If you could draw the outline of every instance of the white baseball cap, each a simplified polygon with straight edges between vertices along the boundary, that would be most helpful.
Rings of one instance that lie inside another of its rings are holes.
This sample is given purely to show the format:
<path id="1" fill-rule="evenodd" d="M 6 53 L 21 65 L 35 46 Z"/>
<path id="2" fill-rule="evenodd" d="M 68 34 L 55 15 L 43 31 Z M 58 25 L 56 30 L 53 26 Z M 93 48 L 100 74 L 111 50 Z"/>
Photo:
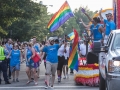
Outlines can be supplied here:
<path id="1" fill-rule="evenodd" d="M 51 37 L 50 36 L 49 41 L 53 41 L 54 39 L 55 38 Z"/>

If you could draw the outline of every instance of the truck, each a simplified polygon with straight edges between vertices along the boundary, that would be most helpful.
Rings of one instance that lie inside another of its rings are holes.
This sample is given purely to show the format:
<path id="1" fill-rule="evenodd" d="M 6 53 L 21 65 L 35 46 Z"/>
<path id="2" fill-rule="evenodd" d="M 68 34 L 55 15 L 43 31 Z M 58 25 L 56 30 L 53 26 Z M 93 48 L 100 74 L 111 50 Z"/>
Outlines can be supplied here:
<path id="1" fill-rule="evenodd" d="M 108 38 L 107 43 L 106 45 L 102 46 L 100 41 L 97 41 L 93 43 L 94 45 L 94 47 L 93 52 L 98 56 L 99 70 L 99 81 L 100 79 L 99 86 L 99 90 L 120 90 L 120 30 L 118 29 L 119 30 L 115 30 L 111 31 L 111 32 Z"/>

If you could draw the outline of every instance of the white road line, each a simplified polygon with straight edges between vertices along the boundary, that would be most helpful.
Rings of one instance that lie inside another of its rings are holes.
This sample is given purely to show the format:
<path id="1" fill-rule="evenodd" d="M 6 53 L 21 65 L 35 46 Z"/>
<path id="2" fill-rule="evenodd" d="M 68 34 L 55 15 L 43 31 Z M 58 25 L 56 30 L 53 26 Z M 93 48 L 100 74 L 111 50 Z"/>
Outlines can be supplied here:
<path id="1" fill-rule="evenodd" d="M 53 86 L 56 88 L 90 88 L 87 86 Z M 0 87 L 1 88 L 42 88 L 46 86 L 28 86 L 26 87 Z M 94 87 L 93 86 L 93 88 L 94 88 Z"/>

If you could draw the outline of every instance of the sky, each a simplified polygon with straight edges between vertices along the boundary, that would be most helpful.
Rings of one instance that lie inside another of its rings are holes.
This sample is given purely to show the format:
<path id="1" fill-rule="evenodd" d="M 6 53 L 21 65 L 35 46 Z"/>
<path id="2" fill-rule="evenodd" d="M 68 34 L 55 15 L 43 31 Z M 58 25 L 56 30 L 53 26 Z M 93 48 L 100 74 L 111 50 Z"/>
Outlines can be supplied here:
<path id="1" fill-rule="evenodd" d="M 112 8 L 112 1 L 114 0 L 67 0 L 72 10 L 72 11 L 76 9 L 77 8 L 82 7 L 80 6 L 86 7 L 86 6 L 92 11 L 100 10 L 101 8 L 104 9 Z M 48 12 L 54 13 L 59 10 L 59 9 L 66 0 L 33 0 L 37 2 L 42 1 L 43 3 L 43 5 L 48 5 L 47 8 L 48 6 Z M 49 5 L 53 5 L 53 7 L 49 6 Z"/>

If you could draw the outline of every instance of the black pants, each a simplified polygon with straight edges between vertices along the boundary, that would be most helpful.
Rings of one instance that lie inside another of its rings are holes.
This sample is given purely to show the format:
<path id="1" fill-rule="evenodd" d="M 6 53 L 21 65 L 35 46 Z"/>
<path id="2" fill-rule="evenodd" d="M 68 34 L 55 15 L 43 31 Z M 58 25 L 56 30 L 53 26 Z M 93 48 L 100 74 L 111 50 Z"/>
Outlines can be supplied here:
<path id="1" fill-rule="evenodd" d="M 0 63 L 0 71 L 4 72 L 3 73 L 3 77 L 5 82 L 8 82 L 7 73 L 7 64 L 6 60 L 1 62 Z M 0 81 L 1 83 L 1 79 L 0 77 Z"/>
<path id="2" fill-rule="evenodd" d="M 58 65 L 57 70 L 60 70 L 62 72 L 63 67 L 65 59 L 65 57 L 63 56 L 58 56 Z"/>
<path id="3" fill-rule="evenodd" d="M 10 59 L 11 58 L 7 59 L 7 63 L 8 73 L 8 77 L 11 77 L 11 73 L 10 66 Z"/>

